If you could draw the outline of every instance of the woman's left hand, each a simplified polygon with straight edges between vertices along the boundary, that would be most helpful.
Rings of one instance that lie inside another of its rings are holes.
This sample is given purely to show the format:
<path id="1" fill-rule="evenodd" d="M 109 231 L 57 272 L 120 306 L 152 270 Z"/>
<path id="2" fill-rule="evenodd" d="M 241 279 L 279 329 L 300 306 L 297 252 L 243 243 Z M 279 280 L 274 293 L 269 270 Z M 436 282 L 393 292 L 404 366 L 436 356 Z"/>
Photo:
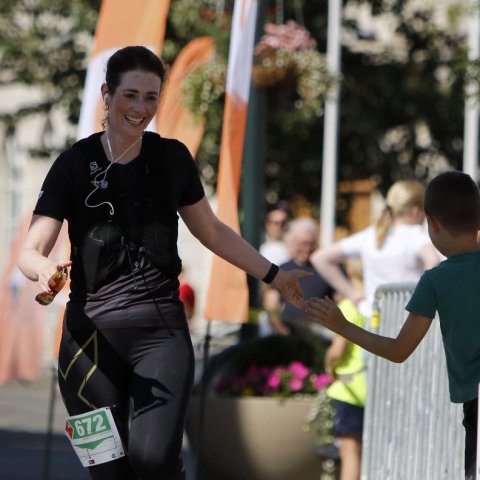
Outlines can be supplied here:
<path id="1" fill-rule="evenodd" d="M 271 286 L 277 289 L 285 300 L 300 309 L 306 312 L 310 309 L 304 299 L 304 294 L 299 283 L 299 279 L 308 277 L 314 274 L 299 269 L 288 271 L 280 269 L 271 284 Z"/>

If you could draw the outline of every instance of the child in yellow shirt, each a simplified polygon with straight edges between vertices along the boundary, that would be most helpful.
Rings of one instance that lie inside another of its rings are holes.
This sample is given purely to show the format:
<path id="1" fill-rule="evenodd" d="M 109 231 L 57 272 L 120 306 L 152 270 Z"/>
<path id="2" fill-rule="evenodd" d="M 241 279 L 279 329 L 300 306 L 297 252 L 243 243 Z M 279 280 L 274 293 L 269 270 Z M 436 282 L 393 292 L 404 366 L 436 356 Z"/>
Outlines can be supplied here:
<path id="1" fill-rule="evenodd" d="M 336 334 L 326 354 L 325 361 L 326 370 L 335 381 L 327 388 L 327 395 L 334 400 L 335 412 L 334 429 L 339 441 L 339 452 L 341 464 L 340 480 L 360 480 L 361 450 L 366 389 L 365 367 L 362 350 L 359 346 Z M 347 320 L 359 327 L 363 327 L 365 322 L 354 303 L 346 298 L 339 301 L 338 306 Z M 361 287 L 361 265 L 359 261 L 349 261 L 347 265 L 347 272 L 353 283 Z"/>

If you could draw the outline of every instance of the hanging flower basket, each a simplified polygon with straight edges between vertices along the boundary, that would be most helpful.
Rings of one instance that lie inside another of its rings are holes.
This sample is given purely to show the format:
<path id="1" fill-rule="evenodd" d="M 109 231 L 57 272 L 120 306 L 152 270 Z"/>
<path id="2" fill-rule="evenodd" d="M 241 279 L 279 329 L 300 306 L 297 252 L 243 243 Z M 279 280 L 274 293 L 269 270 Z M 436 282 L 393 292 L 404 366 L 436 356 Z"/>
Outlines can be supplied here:
<path id="1" fill-rule="evenodd" d="M 275 51 L 272 51 L 262 57 L 261 62 L 253 65 L 252 70 L 252 81 L 255 86 L 259 88 L 281 88 L 294 89 L 297 83 L 298 71 L 297 73 L 296 64 L 288 56 L 279 54 Z"/>
<path id="2" fill-rule="evenodd" d="M 252 79 L 254 84 L 259 88 L 282 87 L 294 88 L 296 86 L 298 74 L 295 58 L 292 54 L 297 51 L 304 50 L 314 50 L 317 44 L 306 29 L 293 21 L 289 21 L 285 24 L 279 25 L 269 23 L 265 25 L 265 33 L 255 47 L 255 53 L 257 61 L 252 70 Z"/>
<path id="3" fill-rule="evenodd" d="M 293 21 L 289 21 L 283 25 L 266 24 L 265 33 L 255 48 L 255 60 L 252 70 L 252 82 L 257 88 L 272 89 L 289 89 L 296 93 L 294 108 L 299 111 L 304 119 L 308 121 L 311 117 L 320 117 L 323 113 L 323 103 L 328 92 L 335 80 L 328 71 L 326 64 L 325 56 L 316 50 L 316 43 L 305 28 Z M 224 93 L 227 67 L 226 60 L 217 54 L 211 61 L 194 69 L 182 83 L 182 91 L 185 104 L 197 116 L 204 116 L 212 104 L 220 100 Z"/>
<path id="4" fill-rule="evenodd" d="M 255 47 L 256 60 L 252 70 L 252 83 L 259 88 L 285 88 L 294 89 L 299 94 L 299 99 L 296 104 L 296 108 L 304 110 L 306 118 L 312 115 L 320 116 L 323 112 L 322 107 L 326 95 L 333 82 L 333 78 L 329 73 L 326 65 L 325 56 L 316 51 L 316 43 L 306 28 L 291 20 L 282 25 L 266 24 L 265 29 L 265 34 Z"/>

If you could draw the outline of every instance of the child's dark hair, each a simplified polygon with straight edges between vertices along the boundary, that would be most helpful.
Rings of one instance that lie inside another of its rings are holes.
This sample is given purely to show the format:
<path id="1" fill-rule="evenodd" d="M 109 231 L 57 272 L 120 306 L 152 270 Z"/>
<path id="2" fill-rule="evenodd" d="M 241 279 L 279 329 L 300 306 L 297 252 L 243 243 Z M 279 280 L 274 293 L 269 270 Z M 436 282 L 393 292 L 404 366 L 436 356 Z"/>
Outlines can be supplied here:
<path id="1" fill-rule="evenodd" d="M 425 194 L 425 203 L 424 208 L 426 214 L 435 217 L 445 229 L 452 233 L 472 232 L 479 229 L 480 223 L 480 193 L 477 183 L 468 175 L 458 171 L 450 171 L 441 174 L 434 178 L 428 185 Z"/>
<path id="2" fill-rule="evenodd" d="M 160 58 L 154 53 L 147 48 L 142 46 L 128 46 L 118 50 L 108 59 L 106 70 L 106 80 L 110 94 L 114 94 L 116 89 L 120 83 L 122 75 L 126 72 L 134 70 L 138 70 L 157 74 L 163 84 L 165 76 L 165 68 Z"/>

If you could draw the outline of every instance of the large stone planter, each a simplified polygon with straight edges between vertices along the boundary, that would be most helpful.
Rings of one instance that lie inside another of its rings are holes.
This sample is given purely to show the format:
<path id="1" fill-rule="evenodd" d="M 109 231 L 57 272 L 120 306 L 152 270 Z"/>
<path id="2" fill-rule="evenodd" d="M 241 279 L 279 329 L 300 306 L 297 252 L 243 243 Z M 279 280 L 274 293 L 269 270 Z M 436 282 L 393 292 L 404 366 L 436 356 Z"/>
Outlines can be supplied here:
<path id="1" fill-rule="evenodd" d="M 264 397 L 218 398 L 207 398 L 205 402 L 203 430 L 199 433 L 200 405 L 200 398 L 193 396 L 187 421 L 187 433 L 194 452 L 202 463 L 202 469 L 209 480 L 319 480 L 321 472 L 321 462 L 315 453 L 315 440 L 313 432 L 307 431 L 302 428 L 305 424 L 312 404 L 310 399 L 292 399 L 281 402 L 277 399 Z"/>

